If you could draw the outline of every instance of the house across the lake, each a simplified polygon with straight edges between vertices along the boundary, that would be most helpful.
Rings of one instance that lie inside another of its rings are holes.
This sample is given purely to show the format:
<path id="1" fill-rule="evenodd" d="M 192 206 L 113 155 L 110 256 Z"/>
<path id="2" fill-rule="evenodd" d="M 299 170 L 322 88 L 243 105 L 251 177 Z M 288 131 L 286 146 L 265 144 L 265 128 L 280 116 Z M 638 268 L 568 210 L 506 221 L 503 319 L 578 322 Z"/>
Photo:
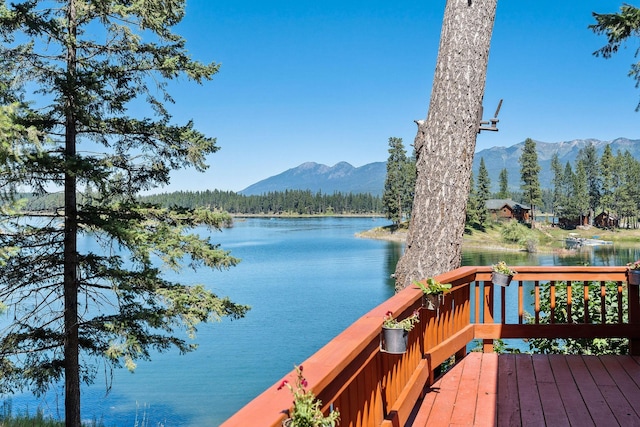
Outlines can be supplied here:
<path id="1" fill-rule="evenodd" d="M 493 220 L 515 219 L 522 222 L 526 222 L 530 220 L 530 213 L 531 209 L 529 206 L 515 202 L 510 199 L 490 199 L 486 201 L 486 207 Z"/>
<path id="2" fill-rule="evenodd" d="M 610 213 L 606 212 L 602 212 L 594 218 L 594 226 L 601 228 L 617 228 L 619 225 L 619 219 L 617 215 Z"/>

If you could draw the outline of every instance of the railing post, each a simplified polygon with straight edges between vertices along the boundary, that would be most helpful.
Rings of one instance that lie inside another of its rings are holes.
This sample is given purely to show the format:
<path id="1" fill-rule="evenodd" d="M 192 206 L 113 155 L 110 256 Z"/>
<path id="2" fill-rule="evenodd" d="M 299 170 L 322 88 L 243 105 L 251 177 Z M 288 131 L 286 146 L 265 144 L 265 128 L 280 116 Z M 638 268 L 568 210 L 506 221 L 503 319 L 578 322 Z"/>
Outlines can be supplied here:
<path id="1" fill-rule="evenodd" d="M 484 310 L 483 321 L 484 324 L 494 323 L 494 287 L 493 283 L 484 281 L 483 284 L 483 306 Z M 494 350 L 493 339 L 483 339 L 483 352 L 488 353 L 492 353 Z M 490 283 L 489 287 L 486 283 Z"/>
<path id="2" fill-rule="evenodd" d="M 629 323 L 633 325 L 637 325 L 639 327 L 636 329 L 640 329 L 640 286 L 636 285 L 631 285 L 627 284 L 628 292 L 629 318 Z M 640 356 L 640 339 L 629 339 L 629 346 L 630 354 L 636 356 Z"/>

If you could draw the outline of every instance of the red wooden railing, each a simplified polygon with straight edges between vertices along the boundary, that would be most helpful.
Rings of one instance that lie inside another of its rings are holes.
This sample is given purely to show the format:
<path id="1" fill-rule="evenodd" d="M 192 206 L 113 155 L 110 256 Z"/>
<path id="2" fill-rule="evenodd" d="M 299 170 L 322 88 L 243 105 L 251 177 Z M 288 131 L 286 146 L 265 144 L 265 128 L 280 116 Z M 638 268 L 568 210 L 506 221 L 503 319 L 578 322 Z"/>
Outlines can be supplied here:
<path id="1" fill-rule="evenodd" d="M 380 351 L 380 336 L 382 318 L 388 310 L 396 317 L 403 318 L 422 306 L 422 292 L 415 286 L 408 287 L 362 317 L 304 362 L 304 372 L 311 389 L 323 403 L 325 413 L 336 407 L 340 412 L 340 426 L 358 427 L 373 426 L 400 426 L 404 424 L 427 387 L 432 384 L 439 366 L 453 356 L 457 361 L 466 355 L 469 343 L 475 339 L 482 340 L 484 351 L 493 351 L 493 340 L 500 338 L 629 338 L 631 354 L 640 355 L 640 300 L 638 286 L 627 286 L 626 267 L 520 267 L 514 281 L 509 288 L 499 288 L 490 283 L 490 267 L 463 267 L 436 277 L 439 281 L 453 285 L 438 312 L 422 310 L 420 323 L 410 332 L 408 352 L 402 355 L 392 355 Z M 223 427 L 280 426 L 292 404 L 291 395 L 287 389 L 276 390 L 280 381 L 257 397 L 224 423 Z M 549 299 L 551 310 L 564 310 L 570 314 L 575 303 L 570 291 L 564 300 L 557 297 L 555 290 L 558 281 L 566 281 L 570 287 L 583 286 L 582 300 L 600 300 L 599 316 L 584 315 L 580 322 L 570 320 L 562 325 L 554 321 L 546 324 L 542 322 L 541 299 Z M 607 323 L 605 302 L 606 291 L 605 282 L 617 282 L 615 297 L 618 317 Z M 595 282 L 600 284 L 599 294 L 594 296 L 583 282 Z M 533 289 L 533 303 L 530 307 L 525 304 L 528 289 Z M 541 283 L 549 283 L 549 296 L 541 293 Z M 505 303 L 515 292 L 517 304 Z M 293 383 L 296 375 L 293 370 L 286 378 Z M 628 305 L 625 312 L 623 292 L 626 292 Z"/>

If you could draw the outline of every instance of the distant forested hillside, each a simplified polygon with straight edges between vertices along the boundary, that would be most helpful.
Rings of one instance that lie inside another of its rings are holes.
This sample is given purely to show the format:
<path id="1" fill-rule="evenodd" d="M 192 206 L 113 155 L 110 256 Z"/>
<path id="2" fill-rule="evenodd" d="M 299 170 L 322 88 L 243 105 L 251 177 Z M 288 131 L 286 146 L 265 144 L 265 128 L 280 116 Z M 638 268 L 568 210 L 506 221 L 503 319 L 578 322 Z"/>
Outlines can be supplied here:
<path id="1" fill-rule="evenodd" d="M 313 193 L 308 190 L 289 190 L 282 192 L 272 192 L 261 195 L 248 196 L 229 191 L 209 190 L 205 191 L 181 191 L 140 197 L 141 201 L 157 204 L 164 207 L 180 206 L 186 208 L 207 207 L 214 210 L 226 211 L 232 214 L 358 214 L 383 214 L 381 197 L 368 194 L 339 193 L 325 194 L 321 192 Z M 26 193 L 19 196 L 27 200 L 26 211 L 52 211 L 61 210 L 63 205 L 62 195 L 54 193 L 41 197 L 37 197 Z"/>
<path id="2" fill-rule="evenodd" d="M 203 207 L 226 211 L 232 214 L 377 214 L 383 213 L 381 198 L 370 194 L 339 193 L 325 194 L 321 192 L 313 193 L 308 190 L 289 190 L 282 192 L 271 192 L 261 195 L 254 195 L 248 196 L 229 191 L 209 190 L 194 192 L 176 192 L 145 196 L 140 199 L 166 207 L 179 206 L 188 208 Z"/>

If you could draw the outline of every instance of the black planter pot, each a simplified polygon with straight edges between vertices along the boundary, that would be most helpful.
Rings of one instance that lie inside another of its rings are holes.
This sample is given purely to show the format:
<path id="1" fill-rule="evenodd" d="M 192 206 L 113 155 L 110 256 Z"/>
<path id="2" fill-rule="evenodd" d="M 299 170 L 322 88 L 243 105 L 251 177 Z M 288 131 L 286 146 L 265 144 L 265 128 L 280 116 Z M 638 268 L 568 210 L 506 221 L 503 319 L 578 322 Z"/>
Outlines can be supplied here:
<path id="1" fill-rule="evenodd" d="M 493 272 L 492 273 L 492 278 L 491 280 L 493 284 L 504 287 L 509 286 L 512 280 L 513 276 L 514 275 L 508 275 L 503 273 Z"/>
<path id="2" fill-rule="evenodd" d="M 425 294 L 424 296 L 423 303 L 423 307 L 428 310 L 436 311 L 440 306 L 442 303 L 444 298 L 443 294 Z"/>
<path id="3" fill-rule="evenodd" d="M 409 332 L 403 329 L 382 327 L 381 342 L 381 351 L 392 354 L 404 354 L 407 350 Z"/>

